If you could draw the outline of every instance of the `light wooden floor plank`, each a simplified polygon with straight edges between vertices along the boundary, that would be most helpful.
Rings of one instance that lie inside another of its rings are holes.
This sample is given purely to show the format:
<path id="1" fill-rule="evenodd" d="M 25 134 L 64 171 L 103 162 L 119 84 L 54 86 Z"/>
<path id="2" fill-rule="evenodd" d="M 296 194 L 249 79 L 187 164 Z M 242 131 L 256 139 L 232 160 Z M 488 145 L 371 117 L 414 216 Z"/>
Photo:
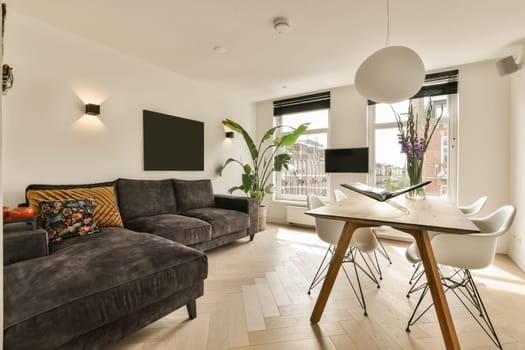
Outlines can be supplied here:
<path id="1" fill-rule="evenodd" d="M 255 285 L 251 285 L 242 287 L 242 292 L 244 303 L 244 307 L 246 318 L 247 327 L 248 331 L 257 331 L 266 329 L 263 313 L 261 307 L 257 293 L 257 289 Z"/>
<path id="2" fill-rule="evenodd" d="M 229 347 L 236 347 L 250 345 L 248 337 L 248 332 L 244 308 L 243 298 L 242 294 L 231 294 L 228 296 L 229 324 Z"/>
<path id="3" fill-rule="evenodd" d="M 291 301 L 286 292 L 282 284 L 279 279 L 277 272 L 272 271 L 270 272 L 266 272 L 265 276 L 269 286 L 271 290 L 277 305 L 278 306 L 290 305 Z"/>
<path id="4" fill-rule="evenodd" d="M 267 281 L 263 278 L 256 278 L 255 281 L 256 285 L 257 293 L 262 310 L 265 318 L 270 317 L 276 317 L 280 315 L 278 309 Z"/>
<path id="5" fill-rule="evenodd" d="M 330 338 L 325 337 L 321 338 L 302 340 L 296 341 L 267 344 L 258 345 L 240 348 L 236 348 L 235 350 L 334 350 L 336 349 L 331 342 Z"/>
<path id="6" fill-rule="evenodd" d="M 229 322 L 228 303 L 219 303 L 215 304 L 210 313 L 209 331 L 208 338 L 208 343 L 207 350 L 227 350 L 229 347 L 228 338 L 229 340 Z"/>
<path id="7" fill-rule="evenodd" d="M 262 344 L 286 342 L 288 341 L 324 337 L 332 335 L 344 334 L 344 330 L 339 324 L 334 322 L 335 323 L 328 323 L 298 327 L 281 328 L 261 331 L 253 332 L 249 334 L 250 343 L 255 345 Z"/>
<path id="8" fill-rule="evenodd" d="M 330 339 L 334 345 L 337 350 L 358 350 L 358 349 L 357 345 L 353 342 L 351 338 L 350 338 L 345 334 L 341 335 L 335 335 L 330 337 Z"/>

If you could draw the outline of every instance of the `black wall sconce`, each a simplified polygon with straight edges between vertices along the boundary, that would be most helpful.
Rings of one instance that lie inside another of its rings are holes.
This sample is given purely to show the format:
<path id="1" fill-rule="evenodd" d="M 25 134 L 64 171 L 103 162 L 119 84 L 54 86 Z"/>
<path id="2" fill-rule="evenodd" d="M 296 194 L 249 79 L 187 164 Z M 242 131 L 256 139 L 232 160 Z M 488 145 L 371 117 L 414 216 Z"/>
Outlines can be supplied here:
<path id="1" fill-rule="evenodd" d="M 232 131 L 229 131 L 225 132 L 226 139 L 227 138 L 234 138 L 234 132 Z"/>
<path id="2" fill-rule="evenodd" d="M 96 116 L 100 115 L 100 105 L 92 104 L 86 104 L 85 107 L 85 112 L 87 115 L 91 115 Z"/>

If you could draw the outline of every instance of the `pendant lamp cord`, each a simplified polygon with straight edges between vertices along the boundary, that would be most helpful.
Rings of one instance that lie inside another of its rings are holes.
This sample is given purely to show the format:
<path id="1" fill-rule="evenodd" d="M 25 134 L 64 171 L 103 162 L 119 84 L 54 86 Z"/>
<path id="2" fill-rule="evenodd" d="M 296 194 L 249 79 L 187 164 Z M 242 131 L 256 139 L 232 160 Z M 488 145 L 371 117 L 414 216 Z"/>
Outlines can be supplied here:
<path id="1" fill-rule="evenodd" d="M 389 1 L 391 0 L 386 0 L 387 24 L 387 32 L 386 36 L 385 47 L 388 47 L 389 45 L 390 27 L 390 10 Z"/>

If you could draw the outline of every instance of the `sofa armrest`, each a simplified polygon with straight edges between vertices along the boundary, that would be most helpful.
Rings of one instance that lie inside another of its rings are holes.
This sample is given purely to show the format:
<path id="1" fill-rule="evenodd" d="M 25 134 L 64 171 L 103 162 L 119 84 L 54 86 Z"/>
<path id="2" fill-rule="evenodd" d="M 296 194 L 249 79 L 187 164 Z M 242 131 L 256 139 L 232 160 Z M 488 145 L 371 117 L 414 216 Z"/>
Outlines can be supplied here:
<path id="1" fill-rule="evenodd" d="M 17 262 L 49 255 L 47 232 L 43 229 L 39 229 L 33 230 L 23 226 L 20 226 L 14 229 L 8 229 L 4 226 L 3 242 L 4 250 L 4 266 Z"/>
<path id="2" fill-rule="evenodd" d="M 250 218 L 250 226 L 248 231 L 251 240 L 253 237 L 258 230 L 258 200 L 254 198 L 233 196 L 225 195 L 215 195 L 215 206 L 218 208 L 235 210 L 243 212 L 248 214 Z"/>

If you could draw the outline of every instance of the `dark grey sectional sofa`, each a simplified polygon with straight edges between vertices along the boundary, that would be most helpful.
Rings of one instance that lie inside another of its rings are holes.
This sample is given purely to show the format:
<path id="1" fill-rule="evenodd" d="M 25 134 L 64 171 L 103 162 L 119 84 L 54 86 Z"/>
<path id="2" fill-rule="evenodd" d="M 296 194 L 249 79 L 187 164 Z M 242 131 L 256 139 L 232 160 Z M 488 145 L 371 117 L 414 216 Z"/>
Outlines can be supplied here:
<path id="1" fill-rule="evenodd" d="M 115 182 L 119 207 L 125 228 L 105 227 L 93 235 L 76 237 L 48 245 L 45 232 L 41 230 L 33 231 L 24 226 L 4 232 L 4 349 L 95 349 L 118 340 L 186 304 L 190 318 L 196 317 L 195 301 L 203 292 L 204 280 L 207 275 L 207 258 L 203 251 L 217 247 L 247 235 L 252 239 L 257 229 L 257 201 L 247 198 L 213 195 L 210 180 L 189 181 L 173 179 L 163 180 L 141 180 L 119 179 Z M 48 189 L 103 186 L 109 183 L 71 186 L 30 185 L 27 189 Z"/>

